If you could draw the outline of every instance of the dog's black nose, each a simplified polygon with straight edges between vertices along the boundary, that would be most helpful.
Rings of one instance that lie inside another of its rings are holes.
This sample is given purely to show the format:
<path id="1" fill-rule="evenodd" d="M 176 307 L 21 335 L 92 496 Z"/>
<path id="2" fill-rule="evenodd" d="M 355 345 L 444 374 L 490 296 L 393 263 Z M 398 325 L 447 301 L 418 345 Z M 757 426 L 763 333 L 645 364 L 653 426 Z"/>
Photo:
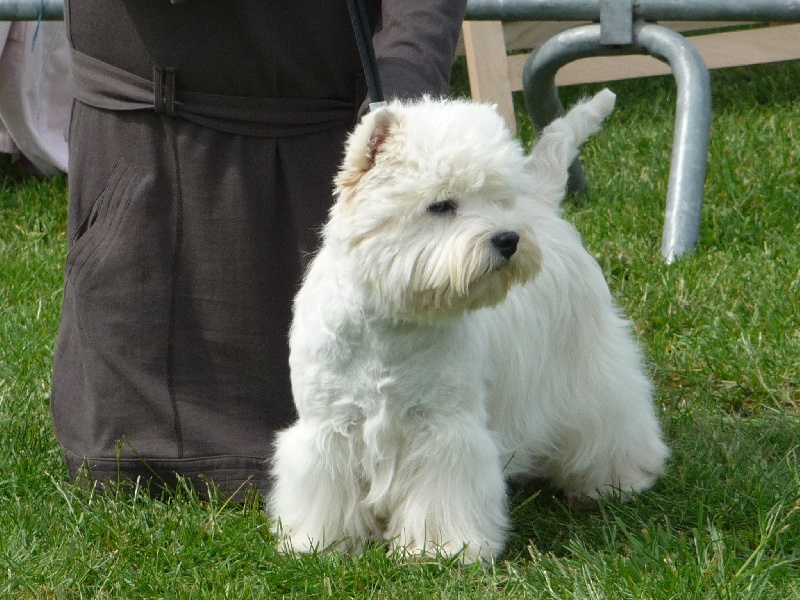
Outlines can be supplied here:
<path id="1" fill-rule="evenodd" d="M 519 240 L 519 235 L 513 231 L 503 231 L 492 237 L 492 243 L 502 256 L 509 260 L 516 251 Z"/>

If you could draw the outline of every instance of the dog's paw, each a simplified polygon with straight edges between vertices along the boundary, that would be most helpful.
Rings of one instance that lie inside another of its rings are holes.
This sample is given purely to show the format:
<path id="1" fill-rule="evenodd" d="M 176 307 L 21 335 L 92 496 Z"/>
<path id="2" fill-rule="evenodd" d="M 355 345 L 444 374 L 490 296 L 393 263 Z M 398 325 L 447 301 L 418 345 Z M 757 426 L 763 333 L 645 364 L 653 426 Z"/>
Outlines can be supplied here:
<path id="1" fill-rule="evenodd" d="M 663 463 L 659 463 L 659 466 L 652 465 L 646 466 L 632 463 L 623 467 L 618 467 L 617 473 L 609 480 L 586 481 L 579 487 L 565 487 L 564 492 L 570 504 L 578 506 L 602 498 L 614 498 L 627 502 L 634 495 L 652 487 L 663 472 Z"/>
<path id="2" fill-rule="evenodd" d="M 419 560 L 429 558 L 444 559 L 467 564 L 483 561 L 493 561 L 495 555 L 503 550 L 506 537 L 506 527 L 478 529 L 470 526 L 476 524 L 463 522 L 454 527 L 449 528 L 434 524 L 435 522 L 428 520 L 422 527 L 411 529 L 404 528 L 401 533 L 394 535 L 387 532 L 391 555 L 407 559 L 415 558 Z"/>
<path id="3" fill-rule="evenodd" d="M 283 554 L 293 555 L 316 554 L 331 551 L 338 551 L 357 555 L 362 553 L 364 549 L 364 543 L 360 540 L 352 540 L 348 539 L 338 540 L 331 542 L 315 539 L 308 535 L 299 534 L 290 534 L 280 531 L 275 531 L 278 542 L 278 551 Z"/>
<path id="4" fill-rule="evenodd" d="M 455 563 L 466 564 L 472 564 L 479 561 L 490 562 L 494 561 L 494 555 L 488 544 L 463 544 L 445 543 L 440 545 L 432 541 L 428 541 L 422 544 L 413 541 L 407 544 L 401 544 L 395 540 L 390 544 L 388 552 L 390 556 L 406 561 L 417 560 L 421 561 L 427 559 L 451 561 Z"/>
<path id="5" fill-rule="evenodd" d="M 279 552 L 290 555 L 315 553 L 321 549 L 319 542 L 316 542 L 310 535 L 306 534 L 299 535 L 286 528 L 280 520 L 276 520 L 273 524 L 271 528 L 272 533 L 277 541 L 277 548 Z"/>

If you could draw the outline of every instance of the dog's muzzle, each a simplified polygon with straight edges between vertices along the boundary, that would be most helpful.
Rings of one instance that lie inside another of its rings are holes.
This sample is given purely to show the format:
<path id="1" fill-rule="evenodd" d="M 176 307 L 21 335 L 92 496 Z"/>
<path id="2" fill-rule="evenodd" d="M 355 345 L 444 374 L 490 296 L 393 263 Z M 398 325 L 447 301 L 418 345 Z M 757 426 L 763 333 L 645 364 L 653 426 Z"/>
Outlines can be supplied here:
<path id="1" fill-rule="evenodd" d="M 502 231 L 491 238 L 492 245 L 494 246 L 505 259 L 510 259 L 516 251 L 520 236 L 515 231 Z"/>

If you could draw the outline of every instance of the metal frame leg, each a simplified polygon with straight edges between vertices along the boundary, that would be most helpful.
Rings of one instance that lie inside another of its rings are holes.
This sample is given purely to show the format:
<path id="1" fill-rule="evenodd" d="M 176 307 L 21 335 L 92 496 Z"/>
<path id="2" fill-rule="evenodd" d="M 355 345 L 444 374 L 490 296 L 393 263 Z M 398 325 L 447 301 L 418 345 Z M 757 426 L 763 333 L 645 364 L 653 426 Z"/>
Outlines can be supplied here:
<path id="1" fill-rule="evenodd" d="M 535 131 L 539 131 L 550 122 L 564 113 L 554 81 L 557 70 L 571 61 L 591 56 L 637 54 L 649 54 L 667 61 L 672 69 L 678 89 L 675 127 L 661 254 L 667 263 L 694 249 L 698 239 L 706 170 L 711 117 L 711 96 L 708 70 L 698 52 L 685 38 L 669 29 L 655 24 L 636 23 L 633 44 L 621 46 L 610 46 L 601 44 L 601 25 L 588 25 L 569 29 L 554 36 L 538 47 L 527 60 L 523 73 L 523 87 L 526 105 Z M 585 178 L 577 160 L 570 169 L 570 191 L 586 190 Z"/>

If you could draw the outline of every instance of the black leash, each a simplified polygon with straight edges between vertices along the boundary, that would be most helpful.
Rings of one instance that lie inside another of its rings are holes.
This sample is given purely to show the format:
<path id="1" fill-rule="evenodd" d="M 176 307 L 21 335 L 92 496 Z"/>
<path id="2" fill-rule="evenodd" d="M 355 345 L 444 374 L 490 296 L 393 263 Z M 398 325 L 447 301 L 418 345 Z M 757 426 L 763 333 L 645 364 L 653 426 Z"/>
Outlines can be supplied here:
<path id="1" fill-rule="evenodd" d="M 361 61 L 365 76 L 370 99 L 370 111 L 386 105 L 377 64 L 377 61 L 372 41 L 372 36 L 364 7 L 363 0 L 347 0 L 351 19 Z"/>

